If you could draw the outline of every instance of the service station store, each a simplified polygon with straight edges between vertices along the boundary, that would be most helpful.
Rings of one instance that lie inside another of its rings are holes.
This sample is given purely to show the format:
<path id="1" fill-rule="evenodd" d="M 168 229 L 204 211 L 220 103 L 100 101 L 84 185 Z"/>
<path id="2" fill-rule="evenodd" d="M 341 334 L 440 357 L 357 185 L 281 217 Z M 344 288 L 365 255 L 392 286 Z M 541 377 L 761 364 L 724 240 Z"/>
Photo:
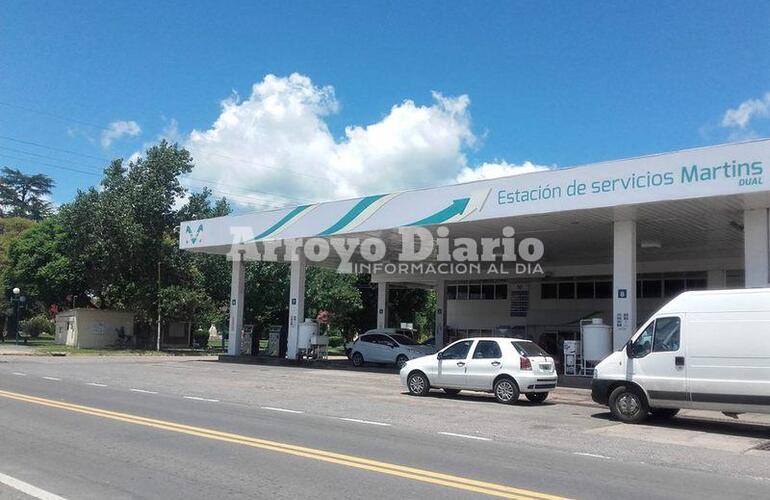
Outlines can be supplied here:
<path id="1" fill-rule="evenodd" d="M 342 272 L 368 272 L 378 289 L 378 327 L 395 326 L 388 323 L 388 289 L 407 286 L 434 289 L 437 295 L 435 341 L 438 348 L 462 337 L 502 335 L 533 339 L 560 360 L 566 344 L 573 350 L 585 323 L 606 325 L 608 348 L 619 349 L 653 312 L 681 291 L 769 286 L 770 140 L 756 140 L 473 182 L 181 223 L 179 248 L 191 251 L 227 255 L 232 262 L 231 305 L 229 355 L 240 355 L 239 335 L 243 328 L 244 262 L 273 259 L 291 265 L 287 358 L 296 358 L 304 310 L 304 283 L 306 266 L 326 266 Z"/>

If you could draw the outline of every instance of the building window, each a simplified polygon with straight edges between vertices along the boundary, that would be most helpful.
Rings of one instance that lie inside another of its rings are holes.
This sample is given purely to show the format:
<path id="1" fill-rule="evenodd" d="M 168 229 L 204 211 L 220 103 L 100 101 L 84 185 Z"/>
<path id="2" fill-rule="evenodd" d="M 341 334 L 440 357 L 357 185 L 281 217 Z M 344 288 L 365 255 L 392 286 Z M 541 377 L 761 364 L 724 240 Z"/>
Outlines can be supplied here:
<path id="1" fill-rule="evenodd" d="M 575 299 L 575 282 L 563 282 L 558 284 L 558 293 L 559 299 Z"/>
<path id="2" fill-rule="evenodd" d="M 608 299 L 612 298 L 612 281 L 596 281 L 595 284 L 595 298 L 600 299 Z"/>
<path id="3" fill-rule="evenodd" d="M 541 283 L 541 299 L 558 299 L 558 289 L 556 283 Z"/>
<path id="4" fill-rule="evenodd" d="M 576 298 L 581 299 L 590 299 L 594 298 L 594 281 L 588 281 L 586 282 L 578 282 L 576 285 Z"/>
<path id="5" fill-rule="evenodd" d="M 676 296 L 685 291 L 685 279 L 668 279 L 664 281 L 664 291 L 665 297 L 670 298 Z"/>
<path id="6" fill-rule="evenodd" d="M 660 298 L 662 294 L 662 280 L 642 280 L 641 287 L 641 298 Z"/>
<path id="7" fill-rule="evenodd" d="M 447 300 L 506 300 L 508 296 L 508 288 L 506 283 L 497 283 L 493 281 L 481 281 L 479 282 L 472 282 L 460 284 L 453 284 L 447 285 Z"/>

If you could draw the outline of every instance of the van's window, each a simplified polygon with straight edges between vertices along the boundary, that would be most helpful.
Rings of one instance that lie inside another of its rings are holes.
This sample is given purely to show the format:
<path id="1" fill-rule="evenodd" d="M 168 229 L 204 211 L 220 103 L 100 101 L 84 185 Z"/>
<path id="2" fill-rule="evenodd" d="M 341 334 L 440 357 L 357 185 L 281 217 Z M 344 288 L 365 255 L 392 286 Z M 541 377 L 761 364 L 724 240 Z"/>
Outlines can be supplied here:
<path id="1" fill-rule="evenodd" d="M 669 352 L 678 351 L 680 346 L 680 319 L 677 317 L 662 317 L 655 320 L 655 329 L 653 347 L 653 352 Z"/>
<path id="2" fill-rule="evenodd" d="M 645 356 L 652 352 L 652 347 L 654 334 L 655 322 L 651 322 L 647 327 L 632 344 L 632 353 L 634 358 L 640 358 Z"/>
<path id="3" fill-rule="evenodd" d="M 460 341 L 446 348 L 442 353 L 442 359 L 466 359 L 471 346 L 473 342 L 472 340 L 463 340 L 465 341 Z"/>
<path id="4" fill-rule="evenodd" d="M 526 357 L 546 357 L 550 355 L 545 351 L 537 344 L 533 342 L 529 341 L 512 341 L 512 344 L 519 354 Z"/>
<path id="5" fill-rule="evenodd" d="M 498 359 L 502 357 L 502 354 L 497 341 L 490 341 L 480 340 L 474 350 L 473 359 Z"/>

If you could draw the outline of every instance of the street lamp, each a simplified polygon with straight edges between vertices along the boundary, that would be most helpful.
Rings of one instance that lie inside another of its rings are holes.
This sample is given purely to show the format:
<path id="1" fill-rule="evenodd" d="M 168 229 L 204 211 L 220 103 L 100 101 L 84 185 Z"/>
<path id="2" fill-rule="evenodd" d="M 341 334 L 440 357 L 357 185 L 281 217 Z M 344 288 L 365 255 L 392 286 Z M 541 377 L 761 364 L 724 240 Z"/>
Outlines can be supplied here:
<path id="1" fill-rule="evenodd" d="M 15 341 L 18 346 L 19 343 L 19 334 L 20 310 L 25 304 L 26 300 L 25 296 L 21 295 L 21 289 L 15 286 L 12 290 L 13 297 L 12 295 L 11 302 L 13 307 L 14 315 L 14 319 Z"/>

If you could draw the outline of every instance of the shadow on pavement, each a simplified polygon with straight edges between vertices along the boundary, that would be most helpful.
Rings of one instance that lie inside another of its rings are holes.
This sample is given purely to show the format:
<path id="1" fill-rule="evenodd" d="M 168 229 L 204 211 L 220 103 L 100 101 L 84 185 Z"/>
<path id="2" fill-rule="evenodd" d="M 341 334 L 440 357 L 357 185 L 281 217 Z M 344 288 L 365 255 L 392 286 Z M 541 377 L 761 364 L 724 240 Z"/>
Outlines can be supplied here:
<path id="1" fill-rule="evenodd" d="M 402 391 L 402 395 L 418 399 L 423 398 L 451 400 L 475 402 L 483 404 L 489 404 L 498 405 L 501 407 L 507 406 L 497 402 L 492 394 L 467 391 L 456 395 L 451 395 L 436 389 L 431 391 L 425 396 L 413 396 L 407 391 Z M 520 399 L 511 406 L 520 406 L 524 407 L 529 406 L 536 407 L 553 406 L 558 403 L 547 401 L 540 403 L 533 403 L 528 401 L 523 394 Z"/>
<path id="2" fill-rule="evenodd" d="M 642 424 L 624 424 L 628 425 L 641 425 L 651 427 L 702 432 L 712 434 L 760 439 L 770 439 L 770 426 L 756 423 L 742 422 L 740 420 L 730 421 L 719 420 L 716 412 L 715 418 L 686 416 L 678 416 L 671 418 L 662 418 L 650 417 Z M 592 418 L 610 421 L 618 424 L 622 423 L 613 419 L 610 412 L 592 413 Z"/>

